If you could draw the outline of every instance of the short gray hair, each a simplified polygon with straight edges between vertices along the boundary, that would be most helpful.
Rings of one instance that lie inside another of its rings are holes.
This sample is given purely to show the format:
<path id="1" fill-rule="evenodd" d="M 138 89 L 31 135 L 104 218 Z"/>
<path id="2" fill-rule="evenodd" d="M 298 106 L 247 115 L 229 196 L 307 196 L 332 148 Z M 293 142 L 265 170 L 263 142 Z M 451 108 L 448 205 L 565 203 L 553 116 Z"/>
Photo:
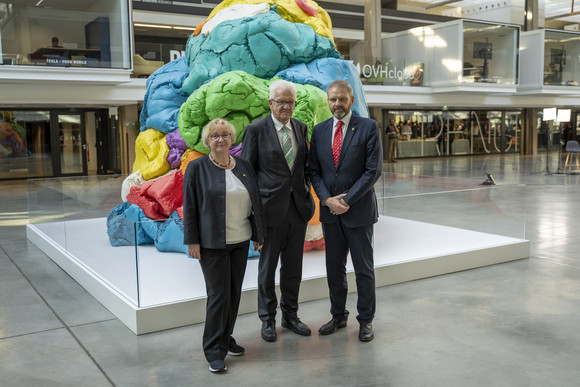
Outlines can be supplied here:
<path id="1" fill-rule="evenodd" d="M 279 90 L 292 90 L 296 96 L 297 92 L 296 84 L 280 79 L 271 83 L 269 87 L 269 99 L 273 99 L 276 91 Z"/>
<path id="2" fill-rule="evenodd" d="M 202 131 L 201 138 L 203 145 L 209 148 L 209 139 L 210 135 L 216 127 L 221 126 L 225 126 L 232 139 L 232 144 L 236 139 L 236 130 L 234 126 L 230 122 L 223 118 L 216 118 L 207 123 L 204 127 Z"/>
<path id="3" fill-rule="evenodd" d="M 349 82 L 344 80 L 337 80 L 333 82 L 328 86 L 327 90 L 333 88 L 341 88 L 346 89 L 350 96 L 353 96 L 353 89 Z"/>

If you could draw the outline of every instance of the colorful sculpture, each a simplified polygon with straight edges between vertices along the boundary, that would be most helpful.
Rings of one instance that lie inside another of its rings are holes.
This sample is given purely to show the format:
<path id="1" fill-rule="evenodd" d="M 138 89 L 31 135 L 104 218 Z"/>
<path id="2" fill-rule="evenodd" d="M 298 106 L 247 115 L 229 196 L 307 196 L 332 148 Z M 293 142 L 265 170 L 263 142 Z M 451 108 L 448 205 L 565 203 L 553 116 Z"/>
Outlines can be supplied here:
<path id="1" fill-rule="evenodd" d="M 331 20 L 325 10 L 312 0 L 225 0 L 213 10 L 207 20 L 198 25 L 197 31 L 188 39 L 185 56 L 162 67 L 149 77 L 140 119 L 141 131 L 136 142 L 136 158 L 132 173 L 123 184 L 123 198 L 126 202 L 111 211 L 107 219 L 109 239 L 112 245 L 154 244 L 159 251 L 188 252 L 183 243 L 182 203 L 183 194 L 181 185 L 184 171 L 190 161 L 210 151 L 200 142 L 200 132 L 205 124 L 214 118 L 225 117 L 236 127 L 237 137 L 229 153 L 239 155 L 244 128 L 247 124 L 270 113 L 268 103 L 270 83 L 279 77 L 297 84 L 297 104 L 293 116 L 308 124 L 310 133 L 314 125 L 332 116 L 326 101 L 326 87 L 336 79 L 348 80 L 353 87 L 355 99 L 354 113 L 368 118 L 368 110 L 362 85 L 354 66 L 341 58 L 333 43 Z M 317 212 L 309 223 L 304 250 L 325 248 Z M 249 251 L 249 256 L 256 256 L 257 252 Z"/>

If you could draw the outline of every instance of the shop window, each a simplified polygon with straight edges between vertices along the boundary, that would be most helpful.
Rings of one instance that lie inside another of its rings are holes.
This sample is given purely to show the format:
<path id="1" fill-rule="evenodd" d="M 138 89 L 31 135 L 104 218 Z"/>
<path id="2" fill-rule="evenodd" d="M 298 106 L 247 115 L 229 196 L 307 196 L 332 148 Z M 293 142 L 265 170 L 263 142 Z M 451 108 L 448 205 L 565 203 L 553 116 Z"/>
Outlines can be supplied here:
<path id="1" fill-rule="evenodd" d="M 399 131 L 397 146 L 397 158 L 476 154 L 510 153 L 519 151 L 521 140 L 521 112 L 489 111 L 387 111 L 383 122 L 390 122 L 393 118 Z"/>
<path id="2" fill-rule="evenodd" d="M 517 84 L 517 68 L 519 37 L 519 29 L 514 26 L 481 23 L 464 21 L 463 26 L 463 39 L 464 43 L 463 52 L 463 83 L 470 83 L 480 82 L 484 83 Z"/>
<path id="3" fill-rule="evenodd" d="M 544 75 L 543 80 L 545 85 L 572 86 L 578 86 L 580 78 L 580 61 L 578 60 L 580 53 L 580 34 L 545 30 L 545 42 L 543 64 L 544 62 Z"/>
<path id="4" fill-rule="evenodd" d="M 104 0 L 97 2 L 86 0 L 79 0 L 72 2 L 55 3 L 41 0 L 36 2 L 19 2 L 13 1 L 0 3 L 0 65 L 27 65 L 64 67 L 111 68 L 125 69 L 130 67 L 130 62 L 129 5 L 127 0 Z"/>
<path id="5" fill-rule="evenodd" d="M 50 112 L 46 111 L 0 111 L 0 179 L 7 179 L 29 177 L 49 176 L 53 174 L 52 155 L 50 136 Z"/>

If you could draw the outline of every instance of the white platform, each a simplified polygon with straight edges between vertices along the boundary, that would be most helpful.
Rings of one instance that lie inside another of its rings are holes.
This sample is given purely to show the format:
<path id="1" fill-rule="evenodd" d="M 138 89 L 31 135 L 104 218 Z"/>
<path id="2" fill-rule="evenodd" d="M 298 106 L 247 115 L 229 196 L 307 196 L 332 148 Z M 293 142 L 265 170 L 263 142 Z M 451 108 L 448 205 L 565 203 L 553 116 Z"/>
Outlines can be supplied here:
<path id="1" fill-rule="evenodd" d="M 27 236 L 33 242 L 135 333 L 142 334 L 200 322 L 205 319 L 205 284 L 199 263 L 180 253 L 161 253 L 152 246 L 126 247 L 111 247 L 106 232 L 106 218 L 28 225 Z M 375 266 L 377 287 L 530 257 L 530 243 L 526 240 L 391 217 L 381 216 L 375 227 Z M 300 302 L 328 297 L 323 251 L 310 251 L 304 255 L 303 280 L 300 293 Z M 257 259 L 249 259 L 247 267 L 240 310 L 241 314 L 257 311 Z M 352 266 L 349 260 L 349 291 L 356 291 Z M 417 235 L 422 235 L 418 244 Z"/>

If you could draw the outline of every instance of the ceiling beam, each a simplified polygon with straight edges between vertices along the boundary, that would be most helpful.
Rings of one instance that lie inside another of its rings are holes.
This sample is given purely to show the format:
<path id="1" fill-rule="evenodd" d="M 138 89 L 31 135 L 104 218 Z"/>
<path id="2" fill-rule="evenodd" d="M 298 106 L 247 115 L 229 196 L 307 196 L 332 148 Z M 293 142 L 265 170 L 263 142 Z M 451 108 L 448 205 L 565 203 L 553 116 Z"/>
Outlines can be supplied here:
<path id="1" fill-rule="evenodd" d="M 430 9 L 442 6 L 453 3 L 458 2 L 458 0 L 447 0 L 441 2 L 432 4 L 425 7 L 425 9 Z"/>

